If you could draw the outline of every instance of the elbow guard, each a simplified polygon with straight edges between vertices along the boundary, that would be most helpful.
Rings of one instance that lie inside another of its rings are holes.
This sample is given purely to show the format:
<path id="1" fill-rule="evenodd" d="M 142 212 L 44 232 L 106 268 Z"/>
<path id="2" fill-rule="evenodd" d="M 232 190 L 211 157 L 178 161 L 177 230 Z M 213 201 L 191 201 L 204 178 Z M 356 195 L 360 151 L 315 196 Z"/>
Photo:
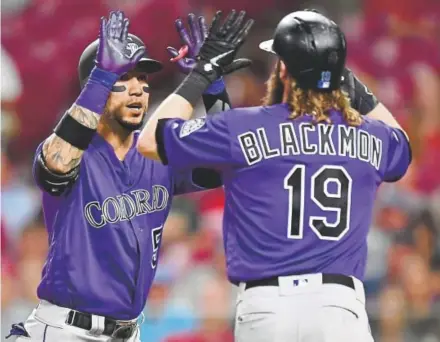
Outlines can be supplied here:
<path id="1" fill-rule="evenodd" d="M 61 196 L 66 190 L 72 186 L 78 177 L 79 173 L 79 166 L 75 168 L 66 174 L 58 174 L 48 169 L 45 163 L 44 158 L 41 152 L 36 156 L 35 169 L 35 178 L 40 187 L 49 194 L 53 196 Z"/>

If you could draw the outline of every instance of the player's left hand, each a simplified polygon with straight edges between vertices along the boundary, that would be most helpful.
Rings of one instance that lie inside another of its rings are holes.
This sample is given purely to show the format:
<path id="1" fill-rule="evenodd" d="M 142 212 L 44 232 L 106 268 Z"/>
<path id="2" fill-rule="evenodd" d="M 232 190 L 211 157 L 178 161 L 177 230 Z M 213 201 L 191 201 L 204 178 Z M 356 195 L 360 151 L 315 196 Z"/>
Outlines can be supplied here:
<path id="1" fill-rule="evenodd" d="M 208 33 L 208 28 L 206 24 L 204 16 L 199 16 L 197 19 L 193 13 L 188 14 L 188 19 L 189 33 L 180 17 L 175 22 L 175 26 L 183 45 L 178 51 L 173 47 L 167 47 L 167 51 L 171 57 L 170 61 L 177 64 L 178 68 L 182 73 L 187 74 L 193 69 L 196 64 L 196 58 Z"/>

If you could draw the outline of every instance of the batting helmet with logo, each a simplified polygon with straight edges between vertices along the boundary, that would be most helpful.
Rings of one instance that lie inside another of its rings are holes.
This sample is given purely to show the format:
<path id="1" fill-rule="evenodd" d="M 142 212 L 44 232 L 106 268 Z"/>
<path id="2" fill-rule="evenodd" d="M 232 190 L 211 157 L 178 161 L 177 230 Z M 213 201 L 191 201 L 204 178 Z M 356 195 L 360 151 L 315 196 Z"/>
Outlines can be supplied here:
<path id="1" fill-rule="evenodd" d="M 343 33 L 336 23 L 321 14 L 314 11 L 305 10 L 291 13 L 283 18 L 278 24 L 272 40 L 265 41 L 260 44 L 261 49 L 274 53 L 285 63 L 288 71 L 297 82 L 298 87 L 305 89 L 311 89 L 322 92 L 335 90 L 341 87 L 341 77 L 345 66 L 346 54 L 346 41 Z"/>
<path id="2" fill-rule="evenodd" d="M 88 45 L 83 52 L 80 58 L 78 69 L 78 73 L 81 89 L 85 84 L 92 70 L 95 65 L 95 60 L 97 52 L 99 39 L 95 41 Z M 156 60 L 149 58 L 146 51 L 144 56 L 141 58 L 136 67 L 137 68 L 148 73 L 152 73 L 160 71 L 162 68 L 162 63 Z M 145 47 L 145 45 L 141 39 L 133 34 L 129 34 L 127 39 L 128 43 L 126 47 L 127 53 L 128 55 L 133 53 L 135 51 L 140 47 Z"/>

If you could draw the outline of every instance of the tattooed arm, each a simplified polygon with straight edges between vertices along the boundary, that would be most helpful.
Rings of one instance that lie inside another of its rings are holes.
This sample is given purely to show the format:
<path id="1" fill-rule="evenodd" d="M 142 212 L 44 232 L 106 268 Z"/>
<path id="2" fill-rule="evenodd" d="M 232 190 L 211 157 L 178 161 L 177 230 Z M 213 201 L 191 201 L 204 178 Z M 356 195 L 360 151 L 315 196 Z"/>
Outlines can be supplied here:
<path id="1" fill-rule="evenodd" d="M 79 165 L 84 151 L 72 145 L 58 136 L 54 133 L 46 139 L 43 145 L 42 154 L 47 168 L 54 172 L 61 174 L 65 174 L 67 173 Z M 100 115 L 78 105 L 74 104 L 69 110 L 68 113 L 71 117 L 84 126 L 94 130 L 98 129 L 97 128 Z"/>
<path id="2" fill-rule="evenodd" d="M 134 68 L 145 54 L 145 47 L 139 45 L 137 50 L 127 55 L 129 21 L 121 11 L 111 11 L 108 19 L 102 17 L 100 27 L 99 38 L 90 44 L 84 51 L 80 58 L 79 73 L 82 90 L 76 101 L 63 117 L 55 128 L 54 133 L 43 142 L 38 148 L 34 160 L 33 171 L 34 179 L 41 189 L 54 196 L 61 196 L 74 184 L 79 176 L 81 159 L 96 133 L 100 116 L 105 111 L 105 107 L 115 82 L 123 75 Z"/>
<path id="3" fill-rule="evenodd" d="M 40 188 L 53 196 L 61 196 L 75 183 L 79 175 L 79 165 L 84 152 L 92 139 L 96 131 L 99 119 L 98 114 L 75 103 L 63 117 L 55 129 L 53 134 L 48 137 L 38 148 L 35 157 L 33 167 L 33 173 L 35 181 Z"/>

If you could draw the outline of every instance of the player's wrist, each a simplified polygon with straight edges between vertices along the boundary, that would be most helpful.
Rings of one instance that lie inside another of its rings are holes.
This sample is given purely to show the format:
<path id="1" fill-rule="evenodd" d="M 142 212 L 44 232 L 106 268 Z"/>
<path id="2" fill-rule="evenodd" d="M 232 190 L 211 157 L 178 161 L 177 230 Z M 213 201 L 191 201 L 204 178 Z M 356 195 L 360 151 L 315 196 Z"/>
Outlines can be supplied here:
<path id="1" fill-rule="evenodd" d="M 204 77 L 209 81 L 209 85 L 215 82 L 222 77 L 221 69 L 220 68 L 213 65 L 209 60 L 201 59 L 196 63 L 196 64 L 191 73 L 196 73 L 203 76 Z"/>
<path id="2" fill-rule="evenodd" d="M 92 71 L 88 80 L 80 94 L 75 103 L 80 106 L 89 110 L 97 114 L 102 114 L 113 86 L 115 82 L 119 79 L 118 75 L 108 71 L 95 67 Z"/>
<path id="3" fill-rule="evenodd" d="M 195 107 L 197 102 L 208 88 L 215 80 L 216 78 L 212 79 L 205 76 L 207 75 L 202 74 L 195 69 L 193 69 L 187 77 L 183 81 L 175 91 L 174 93 L 181 96 L 191 104 L 193 108 Z"/>
<path id="4" fill-rule="evenodd" d="M 120 77 L 121 76 L 117 74 L 103 69 L 95 66 L 92 70 L 90 74 L 88 82 L 92 82 L 101 84 L 107 88 L 111 90 L 114 84 Z"/>

